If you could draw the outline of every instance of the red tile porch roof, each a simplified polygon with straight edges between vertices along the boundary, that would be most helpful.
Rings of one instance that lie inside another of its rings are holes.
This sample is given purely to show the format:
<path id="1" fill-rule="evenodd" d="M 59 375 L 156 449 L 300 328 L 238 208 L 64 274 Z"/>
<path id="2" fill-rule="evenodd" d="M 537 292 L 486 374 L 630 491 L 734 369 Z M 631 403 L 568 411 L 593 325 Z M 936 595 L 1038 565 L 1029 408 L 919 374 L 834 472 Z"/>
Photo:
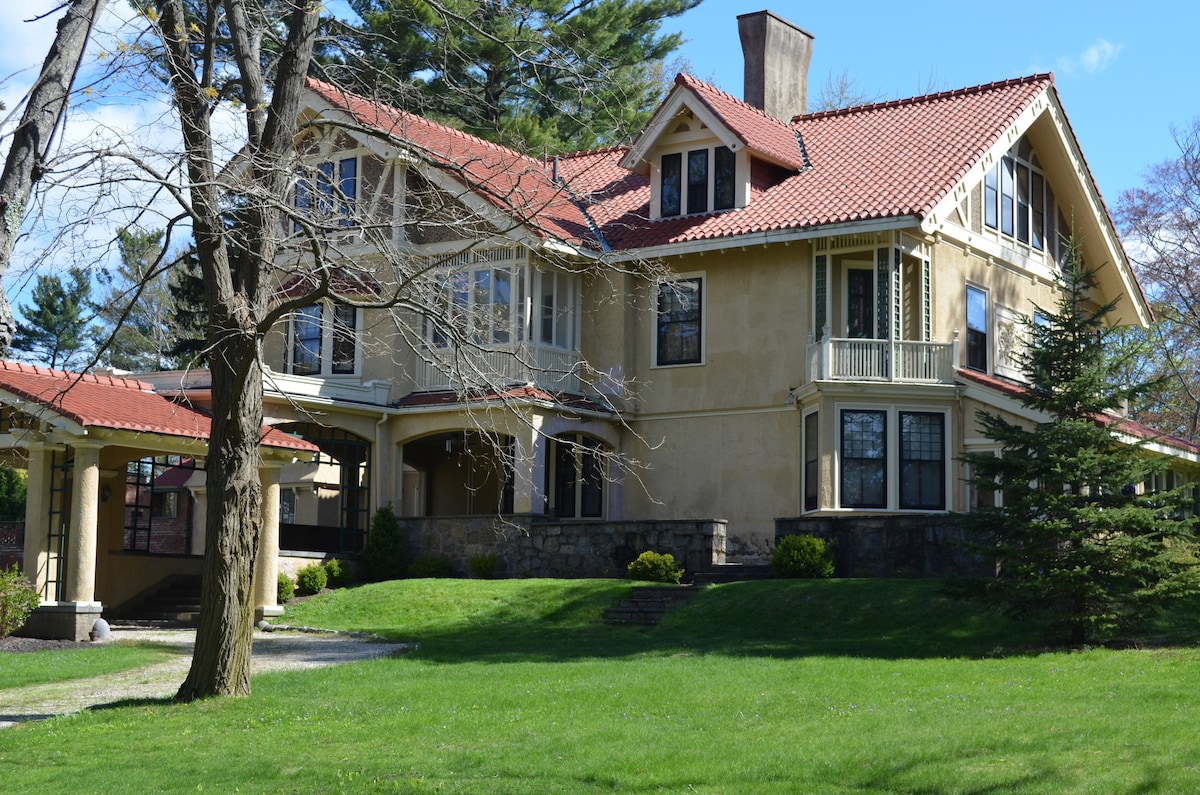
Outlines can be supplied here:
<path id="1" fill-rule="evenodd" d="M 1098 423 L 1132 437 L 1158 443 L 1188 453 L 1200 455 L 1200 445 L 1177 436 L 1165 433 L 1132 419 L 1104 414 L 1095 417 Z M 959 378 L 988 388 L 1014 398 L 1018 398 L 1025 393 L 1025 387 L 1019 383 L 965 368 L 959 370 L 957 374 Z"/>
<path id="2" fill-rule="evenodd" d="M 0 360 L 0 389 L 16 397 L 43 407 L 86 428 L 103 428 L 207 440 L 211 431 L 211 416 L 190 406 L 173 402 L 158 394 L 146 382 L 115 376 L 83 374 Z M 260 444 L 268 447 L 310 452 L 318 450 L 314 444 L 264 426 Z"/>

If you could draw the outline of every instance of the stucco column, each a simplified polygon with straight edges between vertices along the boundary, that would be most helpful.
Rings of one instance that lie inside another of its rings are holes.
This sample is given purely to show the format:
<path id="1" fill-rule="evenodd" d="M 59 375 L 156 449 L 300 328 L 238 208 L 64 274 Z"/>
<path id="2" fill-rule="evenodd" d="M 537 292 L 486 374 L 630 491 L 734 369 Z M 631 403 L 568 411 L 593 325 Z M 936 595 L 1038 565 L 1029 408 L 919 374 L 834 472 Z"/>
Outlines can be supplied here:
<path id="1" fill-rule="evenodd" d="M 68 555 L 64 601 L 80 603 L 90 603 L 95 601 L 95 586 L 97 558 L 97 520 L 99 500 L 99 459 L 100 445 L 89 445 L 74 444 L 73 448 L 75 452 L 68 546 Z"/>
<path id="2" fill-rule="evenodd" d="M 40 444 L 30 444 L 28 451 L 27 480 L 28 487 L 26 502 L 23 571 L 38 592 L 48 601 L 57 601 L 57 593 L 45 593 L 48 576 L 49 546 L 49 504 L 53 473 L 52 462 L 53 448 Z"/>
<path id="3" fill-rule="evenodd" d="M 539 415 L 533 418 L 531 426 L 514 435 L 516 441 L 514 453 L 513 513 L 519 514 L 542 513 L 544 500 L 541 490 L 544 474 L 542 451 L 545 441 L 540 432 L 543 418 Z"/>
<path id="4" fill-rule="evenodd" d="M 258 617 L 281 615 L 283 611 L 277 599 L 279 540 L 280 488 L 280 473 L 283 463 L 267 462 L 260 466 L 259 472 L 262 491 L 262 528 L 255 565 L 254 586 L 256 613 Z"/>

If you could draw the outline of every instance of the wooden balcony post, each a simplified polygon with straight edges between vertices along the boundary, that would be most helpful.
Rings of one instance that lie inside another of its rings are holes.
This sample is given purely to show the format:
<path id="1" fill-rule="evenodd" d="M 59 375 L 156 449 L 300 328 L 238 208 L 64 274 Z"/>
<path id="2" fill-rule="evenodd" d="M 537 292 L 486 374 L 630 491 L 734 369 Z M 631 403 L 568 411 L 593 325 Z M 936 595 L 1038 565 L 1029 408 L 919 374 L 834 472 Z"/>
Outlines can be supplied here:
<path id="1" fill-rule="evenodd" d="M 833 349 L 831 335 L 831 328 L 829 324 L 825 324 L 822 328 L 821 353 L 820 360 L 820 380 L 827 381 L 831 379 Z"/>
<path id="2" fill-rule="evenodd" d="M 960 362 L 960 332 L 958 328 L 954 328 L 953 333 L 951 351 L 950 372 L 945 375 L 948 380 L 952 378 L 953 374 L 959 366 Z"/>

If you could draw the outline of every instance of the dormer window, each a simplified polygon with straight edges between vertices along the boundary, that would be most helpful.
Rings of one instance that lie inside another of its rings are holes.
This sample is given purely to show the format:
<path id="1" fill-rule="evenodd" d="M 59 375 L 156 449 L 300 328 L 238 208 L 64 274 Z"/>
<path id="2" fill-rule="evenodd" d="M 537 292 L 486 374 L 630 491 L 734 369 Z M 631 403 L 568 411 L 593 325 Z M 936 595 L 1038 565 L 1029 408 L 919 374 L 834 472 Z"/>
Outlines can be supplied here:
<path id="1" fill-rule="evenodd" d="M 660 213 L 663 218 L 709 212 L 710 207 L 716 212 L 736 207 L 736 155 L 726 146 L 717 146 L 665 154 L 661 158 L 661 184 Z"/>

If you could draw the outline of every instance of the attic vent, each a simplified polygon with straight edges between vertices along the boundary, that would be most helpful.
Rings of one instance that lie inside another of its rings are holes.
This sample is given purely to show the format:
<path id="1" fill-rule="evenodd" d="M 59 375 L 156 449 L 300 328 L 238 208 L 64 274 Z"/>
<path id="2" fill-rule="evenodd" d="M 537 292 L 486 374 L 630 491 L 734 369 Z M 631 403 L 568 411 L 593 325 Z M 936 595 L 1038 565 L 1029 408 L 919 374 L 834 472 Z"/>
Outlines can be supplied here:
<path id="1" fill-rule="evenodd" d="M 685 120 L 678 123 L 673 130 L 674 133 L 690 132 L 691 126 L 688 121 Z"/>

